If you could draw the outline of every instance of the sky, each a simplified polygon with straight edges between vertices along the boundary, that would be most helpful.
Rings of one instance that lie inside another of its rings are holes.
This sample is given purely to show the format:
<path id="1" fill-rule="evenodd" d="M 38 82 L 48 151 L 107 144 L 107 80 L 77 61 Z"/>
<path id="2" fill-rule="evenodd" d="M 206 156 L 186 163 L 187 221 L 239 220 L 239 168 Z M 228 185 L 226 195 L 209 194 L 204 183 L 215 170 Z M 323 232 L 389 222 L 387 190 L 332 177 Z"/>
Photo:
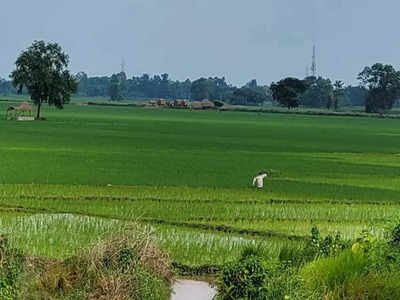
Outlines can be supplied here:
<path id="1" fill-rule="evenodd" d="M 172 79 L 181 80 L 213 76 L 225 77 L 229 83 L 240 86 L 255 78 L 259 84 L 268 84 L 289 76 L 304 78 L 311 61 L 313 43 L 317 50 L 317 75 L 357 85 L 357 74 L 366 66 L 378 62 L 391 64 L 398 68 L 400 57 L 400 41 L 397 22 L 400 4 L 397 0 L 181 0 L 2 0 L 0 8 L 0 77 L 8 78 L 18 54 L 31 45 L 34 40 L 57 42 L 70 57 L 70 70 L 75 73 L 83 71 L 90 76 L 110 75 L 121 71 L 121 61 L 125 60 L 125 71 L 129 77 L 150 74 L 168 73 Z"/>

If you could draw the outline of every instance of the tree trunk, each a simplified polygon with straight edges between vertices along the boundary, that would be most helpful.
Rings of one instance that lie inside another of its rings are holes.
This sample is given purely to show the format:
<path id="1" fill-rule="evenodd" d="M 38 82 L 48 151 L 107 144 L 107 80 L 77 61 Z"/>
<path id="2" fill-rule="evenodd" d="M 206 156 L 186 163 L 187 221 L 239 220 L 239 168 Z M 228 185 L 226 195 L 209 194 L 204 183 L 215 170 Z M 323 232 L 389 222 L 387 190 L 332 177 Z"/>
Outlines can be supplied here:
<path id="1" fill-rule="evenodd" d="M 41 105 L 41 101 L 38 102 L 37 114 L 36 119 L 39 120 L 40 120 L 40 113 Z"/>

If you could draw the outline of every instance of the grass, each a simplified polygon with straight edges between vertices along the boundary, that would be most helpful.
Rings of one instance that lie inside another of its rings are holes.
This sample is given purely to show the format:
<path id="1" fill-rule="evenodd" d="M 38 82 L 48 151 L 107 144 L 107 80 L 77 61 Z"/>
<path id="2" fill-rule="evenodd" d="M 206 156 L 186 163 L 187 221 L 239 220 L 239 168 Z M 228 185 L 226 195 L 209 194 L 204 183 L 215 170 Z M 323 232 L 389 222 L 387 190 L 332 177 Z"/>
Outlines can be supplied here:
<path id="1" fill-rule="evenodd" d="M 70 104 L 62 111 L 45 107 L 42 115 L 49 120 L 41 122 L 19 122 L 0 120 L 0 232 L 7 233 L 13 244 L 36 255 L 63 258 L 72 256 L 83 247 L 116 232 L 129 223 L 139 222 L 154 229 L 154 237 L 175 262 L 190 266 L 219 265 L 235 258 L 247 245 L 256 244 L 266 249 L 266 257 L 276 258 L 283 246 L 301 244 L 315 224 L 323 235 L 340 231 L 346 239 L 354 238 L 361 230 L 373 228 L 375 234 L 380 237 L 387 223 L 397 222 L 400 211 L 400 161 L 400 121 L 393 119 L 357 118 L 337 116 L 324 116 L 171 110 L 151 110 L 136 108 L 86 106 Z M 274 170 L 260 192 L 250 187 L 251 179 L 260 169 Z M 4 111 L 8 103 L 0 102 L 0 111 Z"/>
<path id="2" fill-rule="evenodd" d="M 382 187 L 376 183 L 387 182 L 383 192 L 389 193 L 397 187 L 399 171 L 396 164 L 400 142 L 396 135 L 399 131 L 396 120 L 380 120 L 302 116 L 242 114 L 238 113 L 196 112 L 187 111 L 84 107 L 69 105 L 63 112 L 51 109 L 43 112 L 50 120 L 45 122 L 24 123 L 0 121 L 3 129 L 0 134 L 0 153 L 4 164 L 0 172 L 0 183 L 32 183 L 100 185 L 111 184 L 125 185 L 225 187 L 248 187 L 253 174 L 262 168 L 278 170 L 281 174 L 272 184 L 271 189 L 278 191 L 295 189 L 298 196 L 307 191 L 320 191 L 321 196 L 330 196 L 338 190 L 342 197 L 352 198 L 364 188 L 378 196 L 382 191 Z M 384 196 L 395 198 L 395 194 Z M 354 159 L 348 160 L 349 153 Z M 331 195 L 326 195 L 326 187 Z M 384 159 L 386 164 L 379 164 Z"/>
<path id="3" fill-rule="evenodd" d="M 117 231 L 130 223 L 139 222 L 153 228 L 155 237 L 162 247 L 168 251 L 175 262 L 191 266 L 197 266 L 214 264 L 219 265 L 236 257 L 249 244 L 260 245 L 268 250 L 266 257 L 276 258 L 281 248 L 288 245 L 300 244 L 309 234 L 311 228 L 316 224 L 323 235 L 340 231 L 346 239 L 351 239 L 364 229 L 373 229 L 375 235 L 379 237 L 388 222 L 396 222 L 400 208 L 398 204 L 377 203 L 373 204 L 322 203 L 314 201 L 308 203 L 283 200 L 277 203 L 263 202 L 260 193 L 249 191 L 248 196 L 253 194 L 252 200 L 244 201 L 240 193 L 234 194 L 239 199 L 229 199 L 223 189 L 183 188 L 180 196 L 178 188 L 121 187 L 60 186 L 44 185 L 1 185 L 0 208 L 4 217 L 0 222 L 1 231 L 8 234 L 15 245 L 37 255 L 65 258 L 75 253 L 82 247 Z"/>

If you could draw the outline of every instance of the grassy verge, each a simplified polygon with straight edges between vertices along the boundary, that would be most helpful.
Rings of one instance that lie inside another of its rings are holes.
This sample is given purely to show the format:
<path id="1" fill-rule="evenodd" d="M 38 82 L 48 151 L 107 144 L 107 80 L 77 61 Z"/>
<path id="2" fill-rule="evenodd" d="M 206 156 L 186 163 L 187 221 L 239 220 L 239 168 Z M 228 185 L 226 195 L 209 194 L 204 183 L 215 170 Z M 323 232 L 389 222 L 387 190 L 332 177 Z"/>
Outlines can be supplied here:
<path id="1" fill-rule="evenodd" d="M 148 231 L 133 226 L 129 228 L 126 227 L 114 234 L 112 238 L 108 237 L 101 241 L 94 243 L 73 255 L 63 260 L 51 259 L 34 256 L 26 256 L 16 248 L 12 248 L 4 238 L 0 238 L 0 248 L 2 255 L 2 267 L 0 271 L 0 294 L 3 299 L 119 299 L 169 299 L 172 275 L 168 256 L 158 249 L 152 241 Z"/>

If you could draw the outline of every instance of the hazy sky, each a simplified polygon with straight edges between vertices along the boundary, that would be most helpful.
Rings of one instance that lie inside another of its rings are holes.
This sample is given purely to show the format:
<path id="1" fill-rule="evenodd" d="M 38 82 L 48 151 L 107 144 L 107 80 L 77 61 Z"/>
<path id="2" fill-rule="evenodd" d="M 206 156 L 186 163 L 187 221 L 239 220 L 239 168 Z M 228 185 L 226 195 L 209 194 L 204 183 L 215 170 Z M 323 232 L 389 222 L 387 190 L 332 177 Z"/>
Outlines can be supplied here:
<path id="1" fill-rule="evenodd" d="M 394 0 L 178 0 L 2 0 L 0 8 L 0 76 L 7 79 L 18 54 L 35 40 L 57 41 L 70 56 L 72 72 L 84 71 L 90 75 L 107 75 L 119 71 L 122 58 L 126 61 L 126 72 L 129 77 L 146 73 L 152 74 L 167 72 L 174 79 L 196 79 L 202 76 L 225 76 L 230 83 L 240 85 L 255 77 L 259 83 L 269 83 L 287 76 L 305 77 L 306 66 L 311 64 L 312 45 L 316 42 L 318 74 L 335 80 L 340 79 L 348 83 L 356 83 L 356 77 L 363 67 L 378 62 L 389 63 L 398 67 L 400 58 L 400 36 L 398 32 L 398 17 L 400 10 L 400 1 Z"/>

